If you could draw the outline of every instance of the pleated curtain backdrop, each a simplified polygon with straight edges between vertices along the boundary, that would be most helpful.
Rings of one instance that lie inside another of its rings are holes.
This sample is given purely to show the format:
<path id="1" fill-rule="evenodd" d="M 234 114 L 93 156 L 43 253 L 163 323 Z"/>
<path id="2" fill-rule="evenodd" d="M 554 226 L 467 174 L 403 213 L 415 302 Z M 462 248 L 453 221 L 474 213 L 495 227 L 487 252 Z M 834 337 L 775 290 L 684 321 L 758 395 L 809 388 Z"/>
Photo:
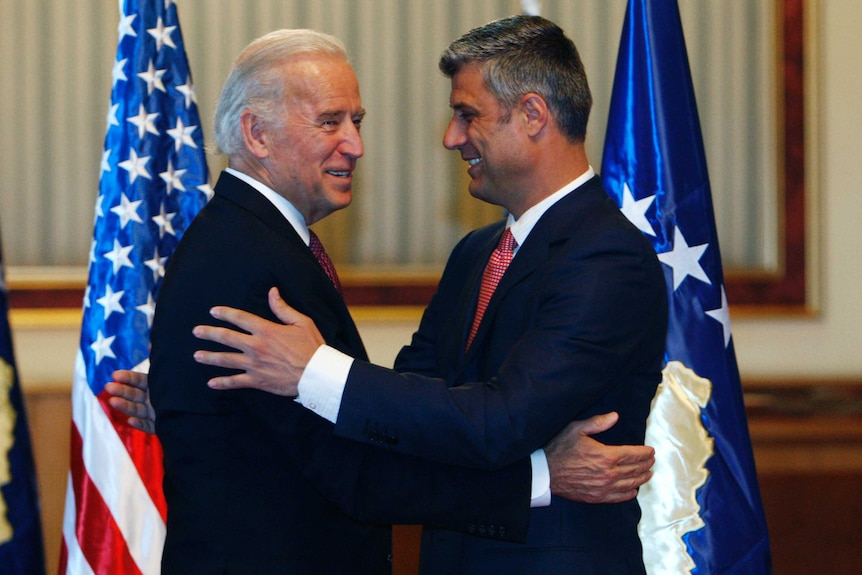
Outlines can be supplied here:
<path id="1" fill-rule="evenodd" d="M 353 206 L 315 226 L 338 265 L 356 267 L 441 268 L 454 242 L 469 229 L 500 216 L 499 209 L 472 201 L 466 192 L 465 167 L 457 154 L 445 150 L 440 143 L 449 118 L 448 82 L 437 70 L 438 55 L 452 39 L 473 27 L 520 11 L 520 2 L 508 0 L 177 0 L 206 138 L 211 141 L 214 104 L 233 59 L 250 40 L 277 27 L 310 27 L 334 34 L 345 41 L 358 74 L 367 118 L 362 127 L 367 155 L 360 161 Z M 46 0 L 39 2 L 0 1 L 0 215 L 7 266 L 85 266 L 88 258 L 116 39 L 117 3 L 109 0 Z M 724 0 L 717 2 L 682 0 L 680 4 L 705 141 L 725 267 L 771 267 L 777 259 L 775 237 L 778 228 L 776 118 L 777 98 L 777 1 Z M 590 78 L 595 104 L 587 137 L 592 165 L 598 169 L 626 0 L 543 0 L 542 14 L 560 24 L 577 44 Z M 214 172 L 225 162 L 216 156 L 209 163 Z"/>

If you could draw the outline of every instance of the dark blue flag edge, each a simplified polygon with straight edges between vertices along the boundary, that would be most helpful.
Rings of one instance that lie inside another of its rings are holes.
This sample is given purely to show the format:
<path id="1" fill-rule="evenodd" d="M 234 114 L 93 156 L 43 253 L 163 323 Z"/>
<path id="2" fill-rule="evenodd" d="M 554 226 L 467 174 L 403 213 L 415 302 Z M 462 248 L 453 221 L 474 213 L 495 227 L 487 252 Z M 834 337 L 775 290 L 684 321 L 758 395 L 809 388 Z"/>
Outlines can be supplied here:
<path id="1" fill-rule="evenodd" d="M 0 242 L 0 363 L 5 363 L 0 368 L 0 389 L 8 385 L 8 413 L 5 407 L 0 410 L 0 419 L 8 414 L 15 419 L 12 431 L 13 443 L 8 453 L 0 453 L 1 457 L 8 457 L 10 481 L 2 485 L 2 497 L 7 506 L 5 519 L 11 526 L 13 531 L 11 539 L 0 545 L 0 573 L 11 575 L 45 575 L 45 561 L 40 517 L 38 490 L 31 444 L 22 394 L 15 365 L 11 330 L 8 319 L 8 295 L 4 280 L 2 260 L 2 242 Z M 11 375 L 10 381 L 3 381 L 7 374 Z M 0 398 L 0 405 L 6 403 Z"/>
<path id="2" fill-rule="evenodd" d="M 680 362 L 712 383 L 712 396 L 701 412 L 701 422 L 714 442 L 714 454 L 707 462 L 708 478 L 696 494 L 704 525 L 683 537 L 696 566 L 690 572 L 697 575 L 734 574 L 763 574 L 771 572 L 768 535 L 758 487 L 727 310 L 722 267 L 700 127 L 678 7 L 675 0 L 630 0 L 623 29 L 611 102 L 602 168 L 604 186 L 628 215 L 649 236 L 664 265 L 671 311 L 665 360 Z"/>

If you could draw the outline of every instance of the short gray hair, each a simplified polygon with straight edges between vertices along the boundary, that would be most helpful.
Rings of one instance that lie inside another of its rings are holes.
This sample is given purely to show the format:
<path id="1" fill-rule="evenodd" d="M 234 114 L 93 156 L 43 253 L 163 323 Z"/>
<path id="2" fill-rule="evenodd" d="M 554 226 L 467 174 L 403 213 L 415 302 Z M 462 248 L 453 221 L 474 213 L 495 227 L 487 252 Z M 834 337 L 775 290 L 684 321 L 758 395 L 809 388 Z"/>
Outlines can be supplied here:
<path id="1" fill-rule="evenodd" d="M 450 44 L 440 58 L 439 68 L 449 78 L 466 66 L 475 63 L 482 66 L 485 84 L 504 109 L 510 112 L 522 95 L 532 92 L 537 93 L 545 99 L 556 120 L 557 125 L 570 141 L 584 141 L 592 100 L 585 71 L 575 45 L 555 23 L 538 16 L 519 15 L 498 20 L 472 30 Z"/>
<path id="2" fill-rule="evenodd" d="M 216 144 L 221 152 L 230 155 L 241 153 L 245 150 L 240 123 L 240 117 L 243 110 L 248 108 L 266 121 L 273 122 L 277 117 L 284 102 L 283 83 L 279 68 L 282 62 L 299 54 L 316 53 L 338 56 L 347 60 L 346 50 L 342 42 L 333 36 L 308 29 L 281 29 L 269 33 L 251 42 L 238 57 L 221 92 L 214 119 Z"/>

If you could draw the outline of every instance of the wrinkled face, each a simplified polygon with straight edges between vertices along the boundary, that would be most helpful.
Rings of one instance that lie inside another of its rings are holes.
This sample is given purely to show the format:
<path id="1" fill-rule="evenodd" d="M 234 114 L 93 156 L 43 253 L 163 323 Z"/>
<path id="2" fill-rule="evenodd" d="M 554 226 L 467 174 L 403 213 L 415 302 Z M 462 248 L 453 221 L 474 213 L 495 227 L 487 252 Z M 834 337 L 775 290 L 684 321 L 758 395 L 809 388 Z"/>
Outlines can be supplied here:
<path id="1" fill-rule="evenodd" d="M 468 65 L 457 72 L 451 80 L 450 106 L 454 112 L 442 141 L 447 149 L 460 151 L 461 157 L 469 163 L 468 173 L 470 177 L 469 192 L 476 198 L 511 209 L 517 202 L 517 196 L 525 191 L 523 179 L 528 171 L 524 154 L 522 126 L 515 109 L 510 119 L 506 120 L 506 111 L 485 85 L 480 65 Z"/>
<path id="2" fill-rule="evenodd" d="M 326 55 L 316 55 L 283 65 L 283 75 L 285 82 L 285 109 L 277 125 L 266 125 L 268 155 L 263 161 L 273 189 L 288 199 L 304 216 L 309 225 L 351 204 L 353 175 L 357 160 L 364 152 L 359 129 L 366 110 L 362 108 L 356 76 L 348 62 L 338 57 Z"/>

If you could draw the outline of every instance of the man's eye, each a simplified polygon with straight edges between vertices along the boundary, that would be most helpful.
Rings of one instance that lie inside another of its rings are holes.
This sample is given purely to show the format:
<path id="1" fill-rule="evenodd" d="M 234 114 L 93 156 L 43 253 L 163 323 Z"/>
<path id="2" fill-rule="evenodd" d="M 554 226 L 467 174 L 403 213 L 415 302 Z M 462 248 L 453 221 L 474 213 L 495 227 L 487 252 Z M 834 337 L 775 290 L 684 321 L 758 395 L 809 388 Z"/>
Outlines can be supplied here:
<path id="1" fill-rule="evenodd" d="M 357 131 L 360 131 L 361 129 L 362 121 L 361 117 L 360 119 L 355 119 L 354 118 L 353 123 Z"/>

